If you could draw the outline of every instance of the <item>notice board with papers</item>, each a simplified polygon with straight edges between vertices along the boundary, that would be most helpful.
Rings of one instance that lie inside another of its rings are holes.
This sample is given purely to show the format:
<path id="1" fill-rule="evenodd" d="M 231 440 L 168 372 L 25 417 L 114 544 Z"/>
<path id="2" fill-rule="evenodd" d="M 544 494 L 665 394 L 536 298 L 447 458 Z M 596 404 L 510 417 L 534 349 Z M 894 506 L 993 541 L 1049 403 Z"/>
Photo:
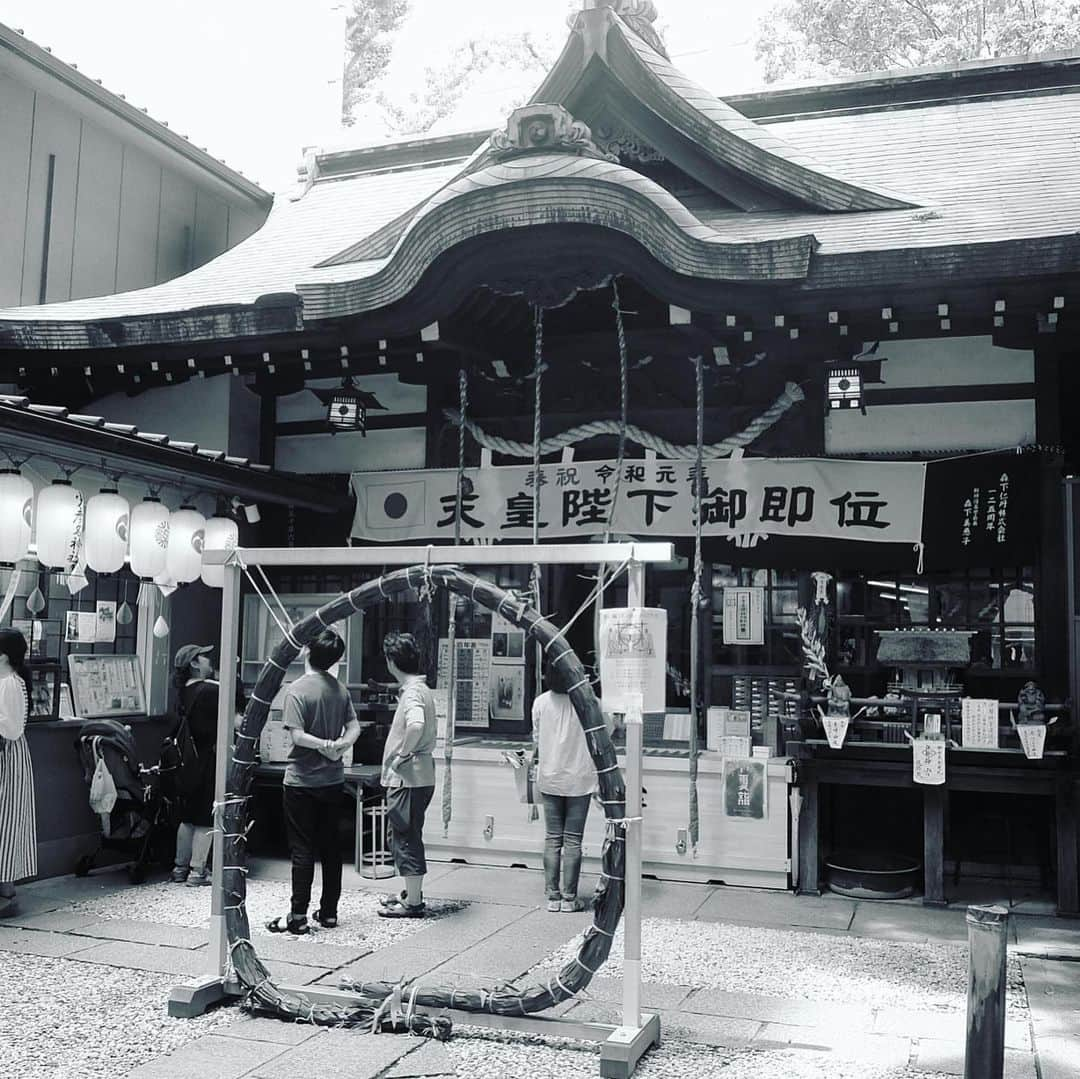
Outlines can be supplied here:
<path id="1" fill-rule="evenodd" d="M 68 658 L 70 679 L 74 701 L 75 714 L 80 718 L 112 718 L 146 713 L 146 703 L 140 659 L 137 655 L 91 654 L 71 654 Z"/>

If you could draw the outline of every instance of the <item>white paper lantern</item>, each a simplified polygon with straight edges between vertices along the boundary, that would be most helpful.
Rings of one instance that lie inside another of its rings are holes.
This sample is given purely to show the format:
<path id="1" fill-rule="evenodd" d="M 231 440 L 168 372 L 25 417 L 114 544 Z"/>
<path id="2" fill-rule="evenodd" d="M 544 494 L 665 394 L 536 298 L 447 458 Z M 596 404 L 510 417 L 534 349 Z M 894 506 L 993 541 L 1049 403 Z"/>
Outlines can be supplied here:
<path id="1" fill-rule="evenodd" d="M 37 556 L 43 566 L 71 572 L 78 562 L 83 536 L 84 511 L 85 501 L 83 495 L 67 481 L 57 480 L 40 492 L 37 503 L 36 528 Z"/>
<path id="2" fill-rule="evenodd" d="M 34 489 L 32 483 L 15 470 L 1 470 L 0 475 L 0 562 L 15 563 L 27 556 L 32 533 Z"/>
<path id="3" fill-rule="evenodd" d="M 129 527 L 130 545 L 130 568 L 133 574 L 144 580 L 151 580 L 165 571 L 170 522 L 170 510 L 156 498 L 148 498 L 132 508 Z"/>
<path id="4" fill-rule="evenodd" d="M 205 532 L 204 551 L 215 550 L 233 551 L 238 544 L 239 532 L 237 523 L 228 517 L 214 517 L 206 521 Z M 207 565 L 203 563 L 201 573 L 203 582 L 209 587 L 222 588 L 224 583 L 224 565 Z"/>
<path id="5" fill-rule="evenodd" d="M 202 565 L 202 554 L 205 536 L 206 518 L 191 506 L 184 506 L 170 514 L 169 537 L 166 559 L 166 573 L 170 579 L 178 583 L 190 583 L 200 576 Z"/>
<path id="6" fill-rule="evenodd" d="M 105 488 L 88 500 L 86 507 L 85 552 L 87 566 L 99 573 L 114 573 L 122 568 L 128 547 L 130 505 L 114 488 Z"/>

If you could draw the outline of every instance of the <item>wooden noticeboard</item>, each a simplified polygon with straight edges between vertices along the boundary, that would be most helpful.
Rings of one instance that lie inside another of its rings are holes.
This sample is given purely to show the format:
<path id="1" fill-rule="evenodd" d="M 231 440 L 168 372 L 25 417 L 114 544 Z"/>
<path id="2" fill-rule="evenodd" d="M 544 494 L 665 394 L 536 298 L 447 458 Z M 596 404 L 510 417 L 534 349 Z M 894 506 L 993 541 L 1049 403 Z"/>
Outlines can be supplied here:
<path id="1" fill-rule="evenodd" d="M 68 659 L 75 714 L 80 718 L 113 718 L 146 713 L 146 702 L 139 656 L 104 654 L 97 655 L 81 654 L 70 654 Z"/>

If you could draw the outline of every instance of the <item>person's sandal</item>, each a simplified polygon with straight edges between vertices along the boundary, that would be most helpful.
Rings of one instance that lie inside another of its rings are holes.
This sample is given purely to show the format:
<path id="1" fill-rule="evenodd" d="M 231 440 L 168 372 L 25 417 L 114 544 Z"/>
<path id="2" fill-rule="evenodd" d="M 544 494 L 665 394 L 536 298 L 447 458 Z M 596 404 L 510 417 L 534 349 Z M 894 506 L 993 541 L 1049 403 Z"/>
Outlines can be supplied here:
<path id="1" fill-rule="evenodd" d="M 398 895 L 384 895 L 379 898 L 380 906 L 384 908 L 392 908 L 404 905 L 407 905 L 407 892 L 403 891 Z M 426 909 L 426 902 L 422 899 L 420 903 L 417 905 L 418 909 Z"/>
<path id="2" fill-rule="evenodd" d="M 385 907 L 377 912 L 378 916 L 386 918 L 424 918 L 426 913 L 424 903 L 414 906 L 403 902 L 399 902 Z"/>
<path id="3" fill-rule="evenodd" d="M 324 916 L 321 909 L 312 913 L 312 920 L 325 929 L 332 929 L 336 928 L 338 924 L 338 920 L 336 915 L 332 915 Z"/>
<path id="4" fill-rule="evenodd" d="M 305 935 L 311 932 L 306 918 L 294 919 L 291 915 L 284 918 L 279 916 L 266 923 L 266 929 L 272 933 L 290 933 L 294 935 Z"/>

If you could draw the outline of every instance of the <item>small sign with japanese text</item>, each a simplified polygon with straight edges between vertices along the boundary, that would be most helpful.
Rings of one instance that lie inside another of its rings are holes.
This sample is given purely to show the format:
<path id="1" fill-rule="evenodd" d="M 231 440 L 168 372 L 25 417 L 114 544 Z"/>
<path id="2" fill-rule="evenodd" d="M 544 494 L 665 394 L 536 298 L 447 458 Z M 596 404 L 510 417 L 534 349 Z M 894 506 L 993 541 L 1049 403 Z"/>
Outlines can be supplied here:
<path id="1" fill-rule="evenodd" d="M 723 591 L 723 644 L 728 645 L 764 645 L 764 589 L 760 587 L 725 587 Z"/>
<path id="2" fill-rule="evenodd" d="M 730 818 L 749 820 L 765 820 L 768 815 L 767 786 L 767 761 L 759 759 L 739 759 L 725 758 L 723 765 L 723 785 L 724 815 Z"/>

